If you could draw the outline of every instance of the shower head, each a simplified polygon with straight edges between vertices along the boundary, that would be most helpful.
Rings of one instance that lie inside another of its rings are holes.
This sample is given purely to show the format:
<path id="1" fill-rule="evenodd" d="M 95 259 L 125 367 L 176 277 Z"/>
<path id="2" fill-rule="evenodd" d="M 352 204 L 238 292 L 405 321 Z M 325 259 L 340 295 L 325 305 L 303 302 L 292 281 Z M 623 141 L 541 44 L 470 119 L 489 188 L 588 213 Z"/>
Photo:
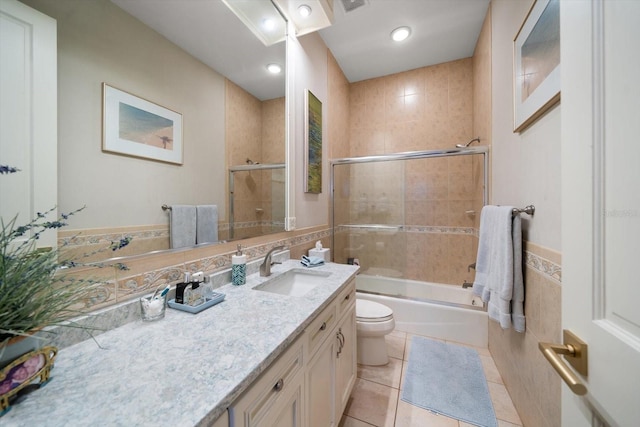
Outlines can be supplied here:
<path id="1" fill-rule="evenodd" d="M 477 137 L 464 144 L 456 144 L 456 147 L 459 148 L 465 148 L 470 147 L 468 146 L 474 142 L 480 142 L 480 138 L 478 137 Z"/>

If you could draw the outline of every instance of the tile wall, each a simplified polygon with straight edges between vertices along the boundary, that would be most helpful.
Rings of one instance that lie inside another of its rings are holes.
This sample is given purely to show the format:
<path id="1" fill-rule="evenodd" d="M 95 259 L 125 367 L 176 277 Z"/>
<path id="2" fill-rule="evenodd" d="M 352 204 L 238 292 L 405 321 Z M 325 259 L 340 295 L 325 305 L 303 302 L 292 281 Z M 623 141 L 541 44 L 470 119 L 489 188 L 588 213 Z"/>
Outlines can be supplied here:
<path id="1" fill-rule="evenodd" d="M 515 333 L 513 329 L 502 330 L 496 322 L 489 321 L 489 348 L 513 401 L 524 424 L 528 426 L 551 427 L 561 425 L 561 379 L 538 349 L 538 342 L 562 342 L 561 319 L 561 254 L 525 241 L 525 266 L 524 275 L 526 295 L 525 299 L 526 333 Z"/>

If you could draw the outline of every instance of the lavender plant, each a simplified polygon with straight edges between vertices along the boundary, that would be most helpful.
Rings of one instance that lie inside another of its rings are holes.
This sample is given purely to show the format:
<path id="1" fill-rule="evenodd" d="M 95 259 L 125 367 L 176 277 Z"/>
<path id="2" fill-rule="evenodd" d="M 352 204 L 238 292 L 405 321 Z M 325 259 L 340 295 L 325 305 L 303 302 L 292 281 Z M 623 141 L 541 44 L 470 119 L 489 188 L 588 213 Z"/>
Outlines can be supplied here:
<path id="1" fill-rule="evenodd" d="M 79 278 L 69 273 L 73 267 L 84 265 L 103 267 L 108 266 L 101 263 L 90 263 L 86 264 L 76 260 L 66 259 L 58 249 L 46 250 L 37 249 L 37 241 L 44 232 L 61 228 L 67 225 L 69 217 L 83 211 L 84 207 L 66 214 L 62 214 L 54 221 L 45 220 L 54 208 L 44 213 L 38 213 L 36 218 L 23 225 L 17 224 L 17 216 L 6 223 L 0 217 L 0 351 L 13 337 L 30 335 L 35 331 L 47 326 L 58 325 L 75 326 L 67 321 L 79 315 L 84 302 L 91 298 L 91 291 L 97 281 L 90 278 Z M 115 251 L 128 245 L 132 238 L 126 237 L 112 243 L 108 249 Z M 19 172 L 17 168 L 0 165 L 0 175 Z M 117 268 L 127 270 L 126 265 L 120 263 L 112 265 Z"/>

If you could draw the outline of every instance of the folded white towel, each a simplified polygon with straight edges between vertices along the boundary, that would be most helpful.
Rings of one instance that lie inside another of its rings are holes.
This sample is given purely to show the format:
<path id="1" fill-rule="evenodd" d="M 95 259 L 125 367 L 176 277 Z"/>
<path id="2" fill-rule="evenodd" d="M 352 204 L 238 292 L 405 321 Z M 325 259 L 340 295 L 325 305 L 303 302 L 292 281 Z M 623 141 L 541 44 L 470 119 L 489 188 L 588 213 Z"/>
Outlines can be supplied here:
<path id="1" fill-rule="evenodd" d="M 314 256 L 306 257 L 308 256 L 303 255 L 301 259 L 301 264 L 305 266 L 306 267 L 314 267 L 324 265 L 325 262 L 323 258 L 318 257 Z"/>
<path id="2" fill-rule="evenodd" d="M 196 224 L 196 244 L 218 242 L 218 210 L 216 205 L 198 205 L 196 208 L 197 215 Z"/>
<path id="3" fill-rule="evenodd" d="M 481 212 L 480 235 L 476 265 L 476 275 L 473 287 L 474 294 L 482 296 L 483 301 L 488 302 L 488 314 L 490 318 L 498 321 L 503 329 L 510 328 L 512 321 L 515 331 L 524 332 L 525 326 L 525 319 L 523 311 L 524 289 L 522 274 L 522 250 L 521 221 L 519 215 L 513 216 L 512 211 L 514 207 L 506 206 L 485 206 Z"/>
<path id="4" fill-rule="evenodd" d="M 175 248 L 190 247 L 196 245 L 196 207 L 192 205 L 173 205 L 170 212 L 170 242 L 171 248 Z"/>

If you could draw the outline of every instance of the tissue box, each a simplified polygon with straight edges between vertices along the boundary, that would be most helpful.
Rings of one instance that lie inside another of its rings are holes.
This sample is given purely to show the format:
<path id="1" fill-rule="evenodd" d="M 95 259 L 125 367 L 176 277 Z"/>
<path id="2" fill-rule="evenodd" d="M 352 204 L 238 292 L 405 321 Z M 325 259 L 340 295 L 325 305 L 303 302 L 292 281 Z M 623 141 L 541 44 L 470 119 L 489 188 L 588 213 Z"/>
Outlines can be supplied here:
<path id="1" fill-rule="evenodd" d="M 314 249 L 309 249 L 308 253 L 309 257 L 313 256 L 318 257 L 322 259 L 326 262 L 330 262 L 330 249 L 328 248 L 317 249 L 313 248 Z"/>

